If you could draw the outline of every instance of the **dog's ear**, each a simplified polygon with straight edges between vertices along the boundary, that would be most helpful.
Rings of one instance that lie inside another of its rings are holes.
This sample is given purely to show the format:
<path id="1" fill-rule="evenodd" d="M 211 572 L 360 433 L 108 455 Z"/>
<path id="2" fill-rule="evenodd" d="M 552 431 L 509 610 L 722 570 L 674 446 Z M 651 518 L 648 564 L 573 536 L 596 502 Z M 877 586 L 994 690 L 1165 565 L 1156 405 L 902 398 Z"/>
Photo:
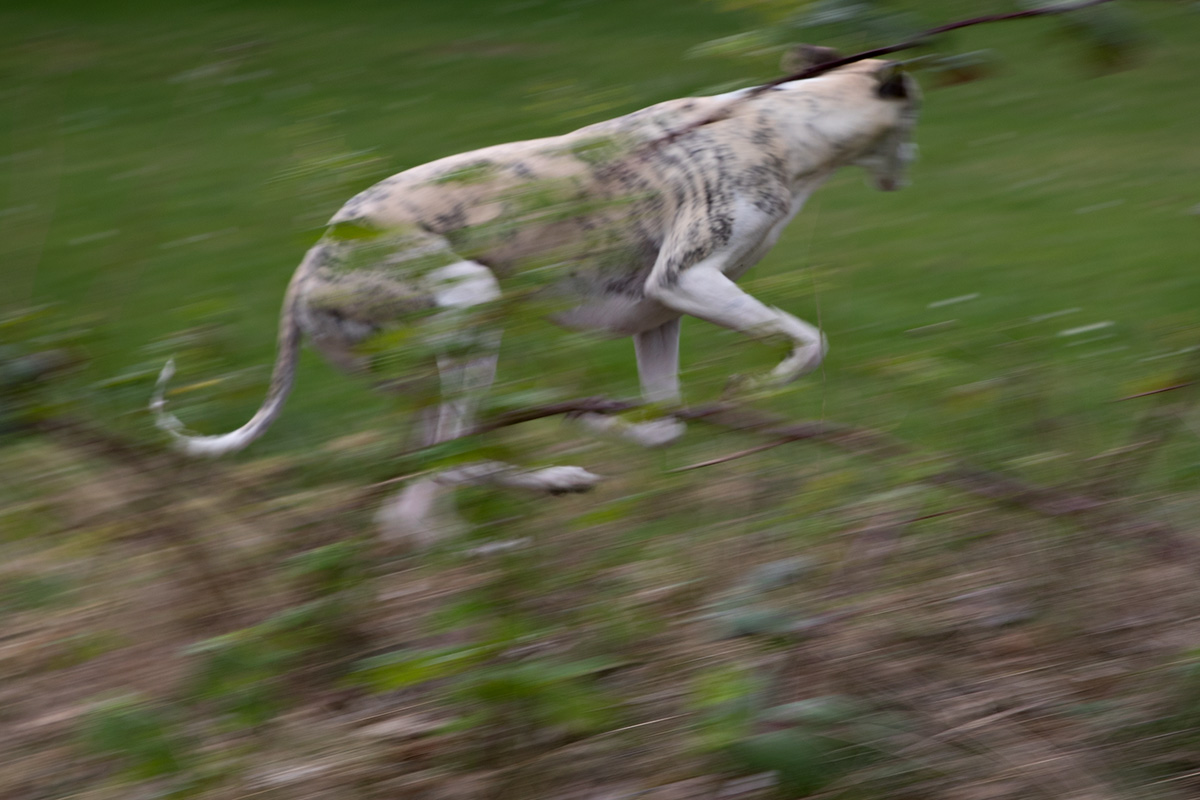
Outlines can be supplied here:
<path id="1" fill-rule="evenodd" d="M 879 97 L 890 99 L 907 99 L 909 95 L 908 87 L 902 66 L 897 62 L 889 62 L 876 71 L 875 76 L 878 81 L 878 85 L 876 90 Z"/>
<path id="2" fill-rule="evenodd" d="M 781 57 L 781 68 L 787 74 L 798 73 L 813 67 L 840 59 L 843 55 L 833 48 L 808 44 L 799 44 L 792 47 Z"/>

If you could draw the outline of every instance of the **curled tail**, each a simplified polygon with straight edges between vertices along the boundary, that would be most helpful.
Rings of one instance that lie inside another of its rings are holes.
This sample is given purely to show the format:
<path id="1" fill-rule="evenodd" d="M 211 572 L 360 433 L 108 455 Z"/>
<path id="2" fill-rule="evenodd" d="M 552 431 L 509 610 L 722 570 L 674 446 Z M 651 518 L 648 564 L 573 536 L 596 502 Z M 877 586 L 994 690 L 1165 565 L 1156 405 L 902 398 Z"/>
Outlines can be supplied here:
<path id="1" fill-rule="evenodd" d="M 157 427 L 169 434 L 176 448 L 189 455 L 219 456 L 242 449 L 261 436 L 280 414 L 293 385 L 303 332 L 298 321 L 300 286 L 312 266 L 319 262 L 324 246 L 319 244 L 310 250 L 291 282 L 286 293 L 281 314 L 276 358 L 266 399 L 254 416 L 243 426 L 227 434 L 206 436 L 186 433 L 183 423 L 175 416 L 166 412 L 164 396 L 166 385 L 174 373 L 174 359 L 169 360 L 161 372 L 150 405 Z"/>

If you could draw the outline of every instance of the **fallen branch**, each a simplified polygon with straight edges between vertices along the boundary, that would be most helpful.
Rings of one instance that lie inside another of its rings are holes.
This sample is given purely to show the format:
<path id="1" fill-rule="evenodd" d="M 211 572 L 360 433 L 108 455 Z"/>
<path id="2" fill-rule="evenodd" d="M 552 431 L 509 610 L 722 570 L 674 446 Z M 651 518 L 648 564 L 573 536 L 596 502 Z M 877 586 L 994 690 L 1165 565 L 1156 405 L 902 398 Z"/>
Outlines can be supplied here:
<path id="1" fill-rule="evenodd" d="M 463 436 L 479 435 L 513 425 L 544 418 L 563 415 L 576 416 L 586 413 L 613 414 L 633 410 L 641 404 L 613 400 L 601 397 L 590 397 L 510 411 L 493 416 L 464 433 Z"/>
<path id="2" fill-rule="evenodd" d="M 810 78 L 853 63 L 919 47 L 935 36 L 974 26 L 1027 18 L 1065 14 L 1108 3 L 1114 0 L 1085 0 L 1077 3 L 1041 7 L 1022 11 L 981 16 L 953 22 L 929 29 L 904 42 L 875 48 L 812 66 L 800 71 L 774 80 L 754 89 L 752 93 L 759 94 L 783 83 Z"/>
<path id="3" fill-rule="evenodd" d="M 1192 546 L 1167 525 L 1156 520 L 1138 517 L 1118 508 L 1111 478 L 1124 459 L 1108 460 L 1083 492 L 1061 487 L 1040 486 L 942 454 L 923 452 L 881 431 L 822 421 L 794 421 L 728 403 L 717 403 L 693 408 L 661 409 L 664 414 L 683 420 L 768 437 L 768 442 L 672 471 L 683 472 L 727 463 L 792 442 L 813 441 L 857 455 L 875 458 L 932 457 L 949 465 L 918 478 L 921 483 L 953 489 L 990 502 L 1030 511 L 1053 519 L 1087 517 L 1110 529 L 1120 522 L 1138 534 L 1159 543 L 1171 555 L 1192 552 Z M 133 444 L 72 420 L 55 418 L 40 420 L 29 427 L 106 459 L 131 466 L 169 492 L 173 491 L 184 466 L 192 461 L 175 454 Z M 614 414 L 642 408 L 643 404 L 600 397 L 589 397 L 509 411 L 487 418 L 457 438 L 476 436 L 540 419 L 589 413 Z M 1135 434 L 1135 444 L 1118 450 L 1141 453 L 1140 467 L 1166 441 L 1179 423 L 1180 413 L 1166 414 L 1151 413 L 1139 428 L 1152 427 L 1152 434 Z M 339 510 L 349 511 L 375 499 L 400 482 L 429 473 L 428 469 L 369 485 Z M 178 519 L 170 527 L 186 548 L 197 545 L 197 534 Z M 162 480 L 163 466 L 175 466 L 176 480 Z M 1185 372 L 1200 370 L 1200 354 Z M 1179 383 L 1195 383 L 1190 374 Z"/>
<path id="4" fill-rule="evenodd" d="M 664 413 L 684 421 L 701 422 L 730 430 L 752 433 L 770 437 L 771 441 L 763 445 L 683 468 L 689 470 L 724 463 L 791 442 L 814 441 L 856 454 L 877 457 L 897 457 L 916 453 L 912 447 L 882 432 L 823 421 L 792 422 L 775 416 L 729 404 L 712 404 L 693 408 L 664 409 Z M 1101 502 L 1047 488 L 1030 485 L 1011 477 L 946 458 L 953 466 L 925 477 L 925 482 L 952 487 L 989 500 L 1017 505 L 1050 516 L 1063 516 L 1093 509 Z M 532 407 L 502 414 L 485 421 L 463 433 L 463 437 L 492 432 L 512 425 L 549 417 L 587 413 L 619 413 L 639 408 L 641 404 L 594 397 Z"/>
<path id="5" fill-rule="evenodd" d="M 1063 487 L 1040 486 L 994 470 L 985 469 L 945 454 L 922 453 L 910 445 L 879 431 L 823 421 L 796 422 L 729 403 L 718 403 L 693 408 L 663 409 L 663 413 L 684 421 L 699 422 L 726 429 L 770 437 L 768 442 L 671 471 L 683 472 L 726 463 L 792 442 L 813 441 L 858 455 L 884 459 L 919 455 L 936 458 L 949 465 L 922 476 L 918 481 L 927 485 L 950 488 L 999 505 L 1010 506 L 1055 519 L 1076 519 L 1086 517 L 1109 527 L 1122 522 L 1142 536 L 1156 541 L 1163 552 L 1173 555 L 1192 552 L 1192 546 L 1167 525 L 1155 520 L 1139 518 L 1115 507 L 1115 497 Z M 464 432 L 463 437 L 492 432 L 512 425 L 557 416 L 573 416 L 585 413 L 621 413 L 643 407 L 638 403 L 592 397 L 526 408 L 497 415 Z M 384 484 L 378 484 L 368 491 L 374 496 Z"/>
<path id="6" fill-rule="evenodd" d="M 727 119 L 738 106 L 782 84 L 816 77 L 830 71 L 855 63 L 919 47 L 925 44 L 933 37 L 969 27 L 1012 20 L 1061 15 L 1108 3 L 1115 0 L 1083 0 L 1077 3 L 1048 6 L 1014 12 L 981 16 L 944 24 L 924 31 L 912 38 L 899 43 L 878 47 L 819 63 L 752 88 L 745 93 L 736 97 L 719 110 L 649 142 L 642 150 L 643 155 L 661 145 L 672 143 L 682 136 L 703 126 Z"/>
<path id="7" fill-rule="evenodd" d="M 1129 395 L 1119 398 L 1115 402 L 1121 402 L 1156 395 L 1187 388 L 1194 384 L 1190 382 L 1172 385 L 1156 389 Z"/>

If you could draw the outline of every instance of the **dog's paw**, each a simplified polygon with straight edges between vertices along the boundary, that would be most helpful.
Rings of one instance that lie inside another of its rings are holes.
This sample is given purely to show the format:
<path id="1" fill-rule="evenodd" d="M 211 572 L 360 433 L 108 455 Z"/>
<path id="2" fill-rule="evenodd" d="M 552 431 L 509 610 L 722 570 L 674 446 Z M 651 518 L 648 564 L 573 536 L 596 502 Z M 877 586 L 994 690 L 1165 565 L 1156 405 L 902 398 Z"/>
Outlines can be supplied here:
<path id="1" fill-rule="evenodd" d="M 686 424 L 672 417 L 666 417 L 658 419 L 631 425 L 621 433 L 623 437 L 641 446 L 649 448 L 662 447 L 670 444 L 681 438 L 686 431 Z"/>
<path id="2" fill-rule="evenodd" d="M 587 492 L 596 486 L 603 478 L 580 467 L 574 466 L 555 466 L 530 471 L 514 477 L 519 480 L 523 488 L 538 490 L 555 495 Z"/>
<path id="3" fill-rule="evenodd" d="M 462 465 L 438 474 L 431 481 L 444 486 L 463 485 L 490 486 L 555 494 L 587 492 L 600 481 L 600 477 L 582 468 L 574 466 L 559 466 L 536 469 L 525 469 L 501 462 L 489 461 Z"/>
<path id="4" fill-rule="evenodd" d="M 382 538 L 388 545 L 402 549 L 426 549 L 443 540 L 460 534 L 464 527 L 462 520 L 455 514 L 440 486 L 431 481 L 419 481 L 408 486 L 382 504 L 375 516 L 375 522 Z"/>
<path id="5" fill-rule="evenodd" d="M 580 422 L 593 433 L 604 436 L 610 436 L 648 448 L 662 447 L 671 444 L 683 435 L 687 425 L 671 416 L 638 423 L 630 422 L 617 416 L 612 416 L 592 413 L 581 415 Z"/>

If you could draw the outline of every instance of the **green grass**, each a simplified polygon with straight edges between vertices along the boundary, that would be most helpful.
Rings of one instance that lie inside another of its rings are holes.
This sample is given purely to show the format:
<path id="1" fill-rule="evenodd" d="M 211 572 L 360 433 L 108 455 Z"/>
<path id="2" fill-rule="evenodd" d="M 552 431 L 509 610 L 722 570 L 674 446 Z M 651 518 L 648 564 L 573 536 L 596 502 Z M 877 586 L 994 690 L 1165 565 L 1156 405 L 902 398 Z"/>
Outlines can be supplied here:
<path id="1" fill-rule="evenodd" d="M 144 5 L 119 12 L 84 6 L 36 5 L 0 12 L 0 97 L 11 112 L 0 117 L 4 304 L 54 303 L 63 316 L 92 326 L 86 383 L 155 368 L 171 347 L 146 348 L 216 313 L 221 324 L 204 377 L 250 369 L 244 379 L 177 398 L 177 411 L 207 433 L 238 425 L 258 406 L 272 356 L 276 313 L 288 276 L 325 219 L 350 195 L 392 172 L 448 154 L 507 140 L 546 135 L 727 82 L 772 76 L 774 56 L 740 60 L 685 57 L 693 45 L 740 30 L 753 21 L 700 2 L 577 2 L 477 3 L 452 0 L 434 3 Z M 1196 125 L 1195 76 L 1200 74 L 1200 16 L 1182 4 L 1136 4 L 1153 40 L 1139 69 L 1095 79 L 1045 35 L 1049 22 L 1010 23 L 961 33 L 960 48 L 994 47 L 1004 58 L 1001 72 L 987 81 L 928 92 L 911 189 L 880 195 L 848 171 L 820 193 L 745 285 L 766 300 L 822 322 L 833 343 L 828 365 L 776 403 L 788 413 L 883 427 L 935 447 L 962 449 L 994 462 L 1056 448 L 1085 454 L 1118 442 L 1134 409 L 1110 400 L 1167 381 L 1179 358 L 1154 358 L 1199 342 L 1194 310 L 1200 298 Z M 308 354 L 287 414 L 253 452 L 260 455 L 309 448 L 338 433 L 369 425 L 387 404 Z M 691 320 L 685 327 L 685 383 L 694 402 L 718 392 L 727 372 L 769 367 L 773 352 Z M 561 380 L 630 395 L 636 385 L 629 342 L 598 343 L 586 369 Z M 93 414 L 125 431 L 148 435 L 148 374 L 106 394 Z M 947 1 L 921 5 L 934 21 L 978 11 L 978 5 Z M 1200 448 L 1181 442 L 1171 454 L 1176 468 L 1200 461 Z M 1094 334 L 1056 335 L 1064 329 L 1112 321 Z M 929 309 L 937 300 L 977 294 L 975 299 Z M 1077 311 L 1037 323 L 1030 318 L 1074 307 Z M 505 376 L 521 370 L 510 351 Z"/>
<path id="2" fill-rule="evenodd" d="M 929 458 L 874 459 L 796 444 L 695 472 L 666 470 L 751 446 L 753 439 L 697 423 L 684 443 L 659 453 L 588 439 L 550 421 L 512 428 L 497 447 L 586 465 L 609 478 L 593 495 L 547 501 L 476 488 L 458 493 L 471 536 L 409 557 L 379 549 L 366 485 L 398 473 L 390 404 L 306 352 L 288 411 L 260 443 L 220 465 L 180 464 L 125 440 L 159 441 L 145 407 L 156 371 L 171 351 L 181 356 L 174 408 L 195 429 L 215 433 L 242 423 L 263 399 L 283 286 L 324 221 L 353 193 L 404 167 L 499 141 L 553 134 L 668 98 L 773 75 L 775 58 L 687 58 L 689 47 L 751 26 L 751 18 L 683 0 L 414 1 L 363 4 L 148 4 L 118 12 L 98 5 L 34 4 L 0 10 L 0 310 L 49 303 L 46 325 L 85 349 L 86 367 L 60 384 L 88 425 L 51 433 L 0 447 L 0 620 L 11 623 L 0 648 L 2 796 L 130 796 L 126 778 L 155 777 L 139 790 L 195 796 L 542 796 L 728 794 L 725 770 L 782 770 L 793 785 L 819 786 L 854 768 L 829 797 L 1195 797 L 1196 557 L 1153 528 L 1162 519 L 1193 540 L 1200 445 L 1186 430 L 1165 448 L 1155 469 L 1100 513 L 1055 520 L 928 484 Z M 1200 17 L 1187 3 L 1130 3 L 1152 36 L 1138 69 L 1093 79 L 1041 21 L 964 31 L 958 46 L 999 50 L 1004 67 L 990 80 L 928 92 L 911 189 L 883 195 L 847 171 L 821 192 L 744 285 L 766 301 L 822 323 L 834 345 L 825 368 L 765 403 L 778 412 L 881 428 L 913 443 L 1052 484 L 1093 468 L 1087 457 L 1127 440 L 1134 418 L 1156 399 L 1111 401 L 1167 383 L 1199 342 L 1200 154 L 1196 142 Z M 567 393 L 635 394 L 632 347 L 524 324 L 507 335 L 501 376 L 513 389 L 554 384 Z M 693 403 L 717 396 L 730 374 L 769 369 L 778 351 L 691 319 L 685 323 L 684 388 Z M 913 2 L 930 21 L 984 12 L 978 1 Z M 828 736 L 877 746 L 883 760 L 842 761 Z M 0 369 L 0 430 L 20 377 L 11 360 Z M 459 545 L 531 542 L 499 556 L 466 556 Z M 783 731 L 750 725 L 763 709 L 794 715 Z M 373 674 L 388 692 L 372 698 L 352 686 Z M 485 758 L 510 760 L 517 768 L 480 773 Z"/>

